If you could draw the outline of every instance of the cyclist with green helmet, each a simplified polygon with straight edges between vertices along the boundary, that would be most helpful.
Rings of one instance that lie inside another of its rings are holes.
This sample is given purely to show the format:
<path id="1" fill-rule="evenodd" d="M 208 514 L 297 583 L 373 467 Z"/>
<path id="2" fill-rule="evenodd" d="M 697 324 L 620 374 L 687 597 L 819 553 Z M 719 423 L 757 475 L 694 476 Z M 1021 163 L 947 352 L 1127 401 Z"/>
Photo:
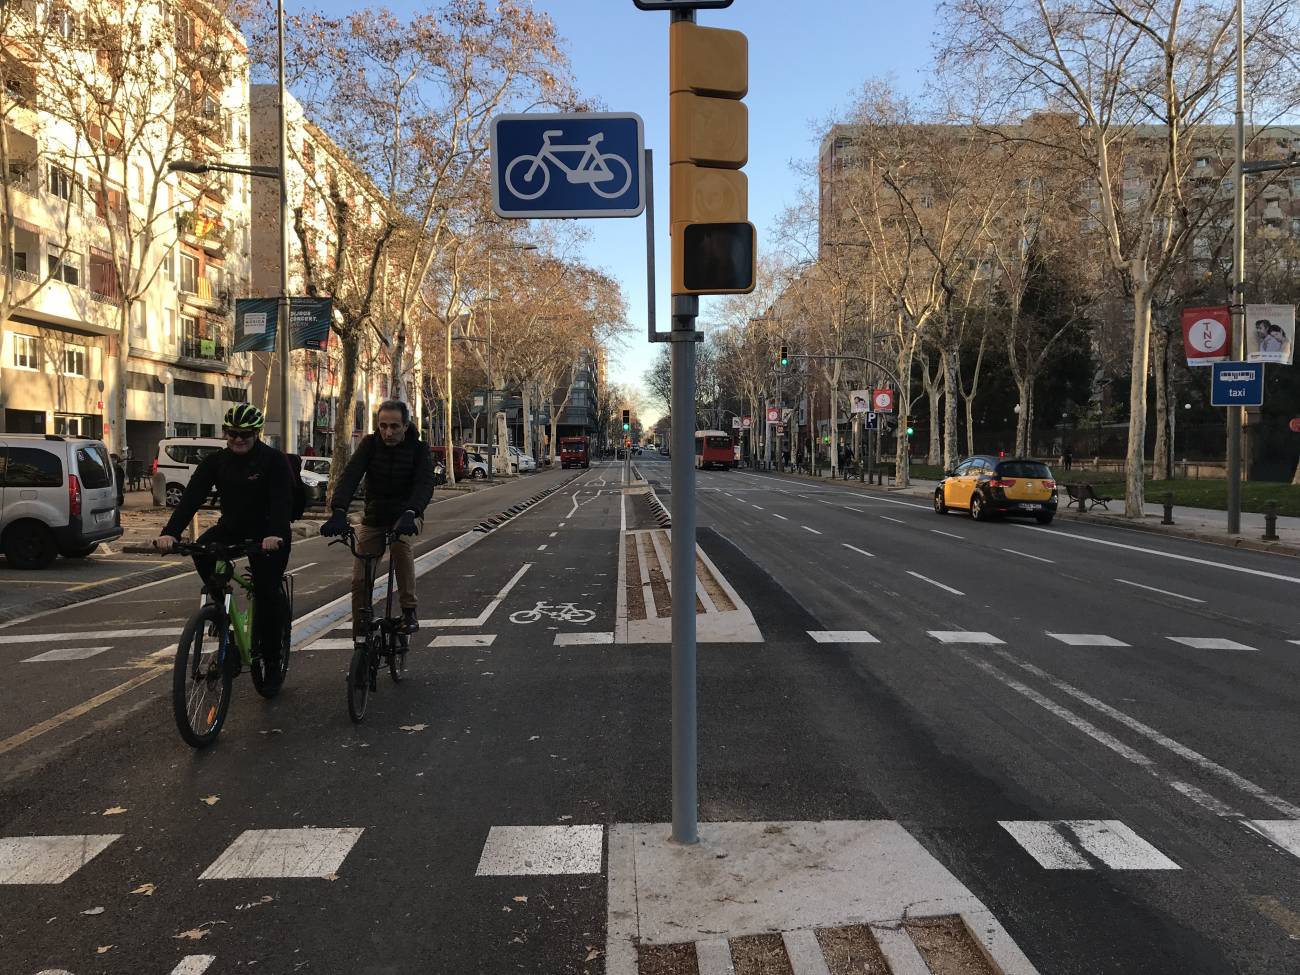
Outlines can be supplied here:
<path id="1" fill-rule="evenodd" d="M 227 447 L 206 456 L 197 466 L 178 505 L 154 545 L 164 554 L 172 550 L 184 529 L 207 498 L 215 491 L 222 511 L 218 523 L 201 535 L 197 542 L 238 542 L 246 540 L 260 543 L 261 552 L 248 559 L 257 605 L 254 636 L 268 665 L 267 673 L 280 673 L 276 663 L 279 654 L 282 613 L 280 587 L 289 556 L 291 535 L 290 522 L 293 491 L 292 477 L 286 455 L 259 440 L 265 415 L 251 404 L 239 404 L 226 411 L 223 427 Z M 213 567 L 210 559 L 195 555 L 194 562 L 201 578 L 208 579 Z"/>

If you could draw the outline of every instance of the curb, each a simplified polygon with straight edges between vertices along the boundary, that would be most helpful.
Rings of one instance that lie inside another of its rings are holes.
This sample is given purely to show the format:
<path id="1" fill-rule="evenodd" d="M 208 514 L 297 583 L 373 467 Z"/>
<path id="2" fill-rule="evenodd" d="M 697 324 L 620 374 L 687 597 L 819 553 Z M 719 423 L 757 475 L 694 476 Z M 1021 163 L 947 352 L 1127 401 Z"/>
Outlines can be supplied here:
<path id="1" fill-rule="evenodd" d="M 192 566 L 187 562 L 145 571 L 118 582 L 105 582 L 83 589 L 53 595 L 25 603 L 20 607 L 0 610 L 0 625 L 27 618 L 39 612 L 71 606 L 184 574 L 192 571 Z"/>
<path id="2" fill-rule="evenodd" d="M 1074 514 L 1064 515 L 1069 521 L 1086 524 L 1090 521 L 1112 527 L 1128 529 L 1149 534 L 1200 542 L 1221 547 L 1268 553 L 1300 558 L 1300 545 L 1281 542 L 1272 542 L 1252 537 L 1232 536 L 1208 533 L 1197 530 L 1151 524 L 1114 515 L 1094 514 L 1090 512 L 1084 515 Z M 1154 515 L 1143 516 L 1154 519 Z M 1058 519 L 1063 514 L 1058 511 Z"/>

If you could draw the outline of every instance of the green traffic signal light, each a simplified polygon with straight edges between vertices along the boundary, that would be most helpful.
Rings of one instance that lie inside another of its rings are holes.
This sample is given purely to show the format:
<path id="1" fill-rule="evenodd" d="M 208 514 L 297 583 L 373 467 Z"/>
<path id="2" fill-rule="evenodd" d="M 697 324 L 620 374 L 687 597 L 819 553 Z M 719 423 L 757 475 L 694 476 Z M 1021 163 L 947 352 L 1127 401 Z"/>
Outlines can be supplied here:
<path id="1" fill-rule="evenodd" d="M 910 425 L 906 430 L 906 434 L 910 437 L 914 434 L 914 428 Z"/>
<path id="2" fill-rule="evenodd" d="M 787 346 L 782 345 L 780 349 L 780 364 L 782 368 L 787 367 L 789 363 L 788 350 Z"/>

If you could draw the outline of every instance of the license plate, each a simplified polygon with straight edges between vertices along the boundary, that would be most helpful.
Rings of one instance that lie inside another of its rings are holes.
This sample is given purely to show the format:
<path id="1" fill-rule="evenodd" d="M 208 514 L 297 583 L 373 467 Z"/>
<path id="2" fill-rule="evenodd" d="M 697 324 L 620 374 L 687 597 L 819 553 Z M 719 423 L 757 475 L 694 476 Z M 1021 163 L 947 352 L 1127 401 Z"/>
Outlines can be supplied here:
<path id="1" fill-rule="evenodd" d="M 104 523 L 112 520 L 112 512 L 100 512 L 95 514 L 95 519 L 97 523 Z"/>
<path id="2" fill-rule="evenodd" d="M 1025 510 L 1030 510 L 1032 511 L 1041 509 L 1041 504 L 1037 503 L 1022 503 L 1021 507 Z"/>

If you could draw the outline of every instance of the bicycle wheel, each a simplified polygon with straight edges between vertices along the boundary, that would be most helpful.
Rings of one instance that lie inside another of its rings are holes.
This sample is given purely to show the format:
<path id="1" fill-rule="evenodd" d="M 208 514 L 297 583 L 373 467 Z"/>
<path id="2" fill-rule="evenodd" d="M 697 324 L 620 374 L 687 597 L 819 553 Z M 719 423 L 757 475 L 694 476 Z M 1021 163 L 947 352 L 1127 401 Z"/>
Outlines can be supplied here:
<path id="1" fill-rule="evenodd" d="M 181 635 L 173 670 L 173 710 L 179 732 L 185 742 L 195 748 L 205 747 L 215 741 L 225 720 L 231 696 L 232 677 L 224 659 L 230 649 L 228 632 L 218 607 L 209 605 L 204 607 L 190 619 Z"/>
<path id="2" fill-rule="evenodd" d="M 550 174 L 548 166 L 543 163 L 537 166 L 530 179 L 527 172 L 518 172 L 517 167 L 525 164 L 531 168 L 539 158 L 534 155 L 522 155 L 512 160 L 506 169 L 504 179 L 507 189 L 520 200 L 532 200 L 543 195 L 549 186 Z M 540 179 L 536 176 L 537 171 L 541 173 Z"/>
<path id="3" fill-rule="evenodd" d="M 599 183 L 590 183 L 591 189 L 598 195 L 607 199 L 614 199 L 624 194 L 630 186 L 632 178 L 632 172 L 630 164 L 620 156 L 611 153 L 600 156 L 600 160 L 611 173 L 612 178 L 606 182 L 618 189 L 603 189 Z"/>
<path id="4" fill-rule="evenodd" d="M 356 644 L 351 660 L 347 678 L 347 695 L 349 716 L 355 724 L 363 721 L 366 713 L 371 687 L 371 642 Z"/>
<path id="5" fill-rule="evenodd" d="M 400 683 L 406 678 L 407 654 L 409 648 L 408 635 L 404 633 L 396 633 L 389 636 L 392 641 L 389 647 L 388 661 L 390 676 L 395 683 Z"/>

